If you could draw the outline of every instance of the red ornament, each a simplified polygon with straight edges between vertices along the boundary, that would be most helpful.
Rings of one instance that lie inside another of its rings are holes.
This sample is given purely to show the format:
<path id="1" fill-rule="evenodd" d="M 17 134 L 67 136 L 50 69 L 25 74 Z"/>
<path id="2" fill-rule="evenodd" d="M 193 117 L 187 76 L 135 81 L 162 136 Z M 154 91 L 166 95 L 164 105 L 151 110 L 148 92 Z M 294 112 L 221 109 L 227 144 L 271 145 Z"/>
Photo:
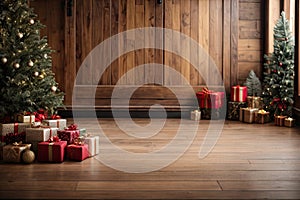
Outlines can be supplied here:
<path id="1" fill-rule="evenodd" d="M 279 62 L 279 66 L 282 66 L 283 65 L 282 62 Z"/>

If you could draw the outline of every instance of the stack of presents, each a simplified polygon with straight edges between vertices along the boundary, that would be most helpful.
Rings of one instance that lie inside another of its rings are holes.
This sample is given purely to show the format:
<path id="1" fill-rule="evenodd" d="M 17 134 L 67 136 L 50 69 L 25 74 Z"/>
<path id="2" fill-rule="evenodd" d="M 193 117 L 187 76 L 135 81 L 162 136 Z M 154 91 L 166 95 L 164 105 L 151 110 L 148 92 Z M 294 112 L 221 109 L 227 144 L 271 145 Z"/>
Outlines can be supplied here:
<path id="1" fill-rule="evenodd" d="M 17 122 L 11 123 L 4 123 L 0 124 L 0 160 L 7 162 L 12 162 L 17 163 L 23 161 L 22 156 L 26 150 L 31 151 L 38 162 L 52 162 L 61 163 L 67 159 L 73 161 L 82 161 L 99 153 L 99 136 L 94 136 L 87 134 L 85 128 L 78 128 L 76 124 L 67 125 L 67 119 L 61 119 L 58 115 L 52 116 L 49 120 L 43 113 L 36 113 L 27 115 L 21 114 L 16 117 Z"/>
<path id="2" fill-rule="evenodd" d="M 270 113 L 264 110 L 262 101 L 261 97 L 255 96 L 248 96 L 247 86 L 236 85 L 231 87 L 230 91 L 230 95 L 227 108 L 227 119 L 240 121 L 246 123 L 257 123 L 262 124 L 270 122 Z M 196 93 L 199 105 L 199 109 L 191 111 L 191 120 L 210 119 L 219 119 L 220 113 L 224 107 L 224 100 L 225 96 L 224 92 L 220 92 L 209 90 L 205 87 L 203 90 Z M 275 125 L 291 127 L 294 126 L 294 119 L 283 116 L 274 116 L 275 120 Z"/>

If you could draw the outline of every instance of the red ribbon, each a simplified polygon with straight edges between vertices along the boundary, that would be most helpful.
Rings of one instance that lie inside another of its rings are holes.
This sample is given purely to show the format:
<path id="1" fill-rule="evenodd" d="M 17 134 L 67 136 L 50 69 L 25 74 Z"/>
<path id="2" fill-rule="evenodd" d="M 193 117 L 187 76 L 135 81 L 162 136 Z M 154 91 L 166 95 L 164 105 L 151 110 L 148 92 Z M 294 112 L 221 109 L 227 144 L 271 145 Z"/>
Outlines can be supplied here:
<path id="1" fill-rule="evenodd" d="M 14 133 L 18 133 L 18 123 L 14 123 Z"/>
<path id="2" fill-rule="evenodd" d="M 46 119 L 47 119 L 47 112 L 42 109 L 41 109 L 36 112 L 34 112 L 35 118 L 35 122 L 41 122 Z"/>
<path id="3" fill-rule="evenodd" d="M 55 114 L 56 115 L 52 115 L 51 118 L 52 119 L 61 119 L 61 117 L 60 116 Z"/>

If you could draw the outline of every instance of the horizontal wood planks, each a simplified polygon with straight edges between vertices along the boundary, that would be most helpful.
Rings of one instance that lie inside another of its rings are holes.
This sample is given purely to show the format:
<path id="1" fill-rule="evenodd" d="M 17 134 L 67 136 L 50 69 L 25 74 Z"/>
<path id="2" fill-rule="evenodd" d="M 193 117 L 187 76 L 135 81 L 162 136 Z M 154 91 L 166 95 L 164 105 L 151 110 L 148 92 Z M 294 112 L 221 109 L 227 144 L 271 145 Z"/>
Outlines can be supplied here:
<path id="1" fill-rule="evenodd" d="M 200 120 L 197 134 L 191 145 L 183 155 L 173 163 L 163 168 L 147 173 L 127 173 L 115 170 L 106 166 L 95 157 L 87 159 L 81 162 L 66 161 L 60 164 L 33 163 L 29 165 L 0 163 L 0 196 L 4 199 L 16 198 L 21 199 L 143 199 L 299 199 L 300 191 L 300 163 L 299 148 L 300 142 L 299 127 L 291 128 L 276 126 L 272 123 L 264 124 L 250 124 L 233 121 L 226 121 L 220 137 L 213 149 L 207 157 L 200 159 L 198 154 L 209 125 L 208 120 Z M 82 122 L 86 124 L 87 131 L 94 135 L 99 135 L 99 124 L 105 136 L 116 146 L 132 153 L 146 153 L 153 152 L 162 148 L 172 140 L 183 141 L 190 139 L 187 134 L 175 138 L 181 119 L 167 119 L 160 131 L 150 138 L 135 138 L 125 133 L 113 119 L 99 119 L 97 124 L 93 124 L 90 119 L 81 118 Z M 139 126 L 147 128 L 151 120 L 134 118 L 133 121 Z M 188 133 L 191 129 L 191 125 L 195 122 L 188 119 L 182 119 L 187 126 L 182 127 Z M 113 154 L 110 156 L 115 156 L 125 165 L 133 161 L 132 160 Z M 100 137 L 100 145 L 108 150 L 112 147 Z M 134 127 L 129 125 L 131 119 L 118 119 L 130 128 L 134 131 Z M 168 150 L 170 156 L 176 152 L 176 147 Z M 68 124 L 73 123 L 73 119 L 68 119 Z M 162 119 L 151 119 L 155 122 Z"/>

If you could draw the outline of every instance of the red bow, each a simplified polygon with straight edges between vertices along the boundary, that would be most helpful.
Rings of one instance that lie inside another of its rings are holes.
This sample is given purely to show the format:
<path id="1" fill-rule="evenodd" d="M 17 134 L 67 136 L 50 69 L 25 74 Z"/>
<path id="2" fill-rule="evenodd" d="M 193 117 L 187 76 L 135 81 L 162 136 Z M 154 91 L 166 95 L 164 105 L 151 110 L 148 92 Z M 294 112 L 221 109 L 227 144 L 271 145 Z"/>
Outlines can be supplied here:
<path id="1" fill-rule="evenodd" d="M 54 137 L 50 137 L 48 140 L 48 142 L 51 142 L 49 143 L 54 142 L 59 142 L 60 140 L 58 136 L 52 136 Z"/>
<path id="2" fill-rule="evenodd" d="M 65 129 L 67 130 L 77 130 L 78 127 L 77 124 L 72 124 L 68 126 L 69 127 Z"/>
<path id="3" fill-rule="evenodd" d="M 60 119 L 62 118 L 58 115 L 55 114 L 51 116 L 51 119 Z"/>
<path id="4" fill-rule="evenodd" d="M 33 113 L 35 116 L 35 122 L 41 122 L 46 119 L 47 119 L 47 112 L 42 109 L 38 110 L 38 111 Z"/>

